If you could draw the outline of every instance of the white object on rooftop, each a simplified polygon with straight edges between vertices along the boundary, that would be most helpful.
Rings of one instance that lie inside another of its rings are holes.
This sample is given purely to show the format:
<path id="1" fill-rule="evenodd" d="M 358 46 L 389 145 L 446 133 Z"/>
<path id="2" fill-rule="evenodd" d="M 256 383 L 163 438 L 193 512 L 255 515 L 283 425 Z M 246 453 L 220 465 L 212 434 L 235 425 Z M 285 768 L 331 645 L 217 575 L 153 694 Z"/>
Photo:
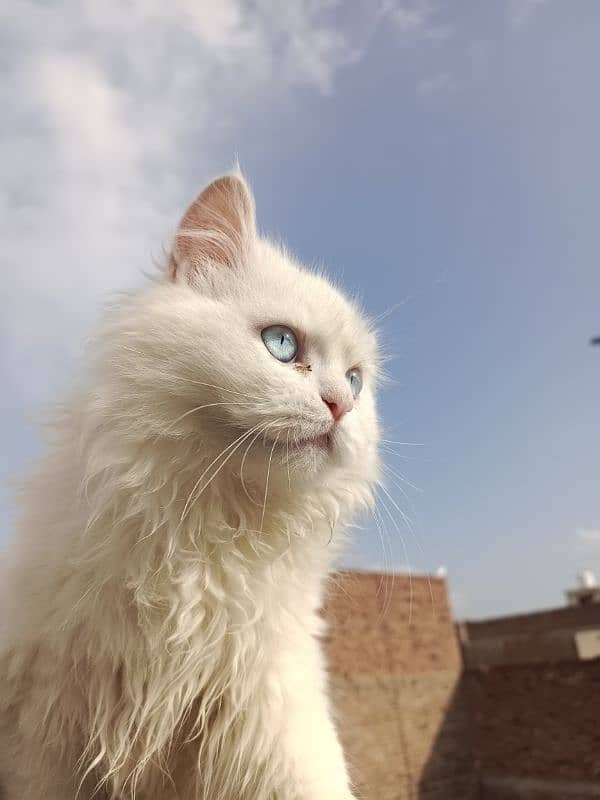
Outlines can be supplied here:
<path id="1" fill-rule="evenodd" d="M 584 589 L 589 589 L 597 587 L 598 583 L 595 575 L 593 571 L 589 570 L 584 570 L 578 574 L 578 582 L 579 588 Z"/>

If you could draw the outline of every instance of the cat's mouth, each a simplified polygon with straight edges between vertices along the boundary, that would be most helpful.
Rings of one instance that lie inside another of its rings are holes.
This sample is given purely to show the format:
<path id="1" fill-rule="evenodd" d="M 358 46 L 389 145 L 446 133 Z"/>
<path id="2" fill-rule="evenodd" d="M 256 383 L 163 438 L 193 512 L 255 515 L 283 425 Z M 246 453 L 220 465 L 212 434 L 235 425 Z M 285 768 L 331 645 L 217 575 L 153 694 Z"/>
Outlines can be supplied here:
<path id="1" fill-rule="evenodd" d="M 335 449 L 336 443 L 336 432 L 335 426 L 326 431 L 313 434 L 307 433 L 300 434 L 290 431 L 291 435 L 287 436 L 283 432 L 274 438 L 266 434 L 264 442 L 267 454 L 272 446 L 272 448 L 287 454 L 288 457 L 294 453 L 298 454 L 307 451 L 329 453 Z"/>
<path id="2" fill-rule="evenodd" d="M 330 449 L 332 445 L 332 432 L 327 432 L 329 433 L 320 434 L 316 436 L 304 438 L 297 442 L 298 447 L 314 447 L 320 449 Z"/>

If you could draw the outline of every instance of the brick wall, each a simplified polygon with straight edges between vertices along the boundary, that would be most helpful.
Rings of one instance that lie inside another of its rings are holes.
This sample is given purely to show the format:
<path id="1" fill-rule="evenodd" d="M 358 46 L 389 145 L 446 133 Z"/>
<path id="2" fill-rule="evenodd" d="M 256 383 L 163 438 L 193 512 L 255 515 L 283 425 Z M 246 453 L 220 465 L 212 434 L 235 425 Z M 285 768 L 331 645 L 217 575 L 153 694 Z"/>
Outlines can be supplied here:
<path id="1" fill-rule="evenodd" d="M 477 781 L 471 748 L 467 698 L 462 675 L 462 659 L 449 608 L 445 582 L 436 578 L 397 576 L 393 579 L 373 573 L 340 573 L 332 581 L 325 612 L 331 628 L 326 643 L 331 674 L 332 693 L 341 735 L 360 797 L 369 800 L 467 800 L 477 797 Z"/>
<path id="2" fill-rule="evenodd" d="M 536 800 L 600 797 L 600 659 L 578 661 L 574 638 L 576 631 L 600 627 L 600 606 L 569 608 L 478 623 L 467 623 L 460 626 L 467 668 L 466 679 L 471 706 L 477 755 L 481 764 L 483 793 L 486 800 L 516 800 L 521 797 Z"/>
<path id="3" fill-rule="evenodd" d="M 577 631 L 600 628 L 600 604 L 587 606 L 558 608 L 546 611 L 474 622 L 467 622 L 459 624 L 460 636 L 465 644 L 464 651 L 465 665 L 478 667 L 499 664 L 537 663 L 542 664 L 578 660 L 574 637 Z"/>

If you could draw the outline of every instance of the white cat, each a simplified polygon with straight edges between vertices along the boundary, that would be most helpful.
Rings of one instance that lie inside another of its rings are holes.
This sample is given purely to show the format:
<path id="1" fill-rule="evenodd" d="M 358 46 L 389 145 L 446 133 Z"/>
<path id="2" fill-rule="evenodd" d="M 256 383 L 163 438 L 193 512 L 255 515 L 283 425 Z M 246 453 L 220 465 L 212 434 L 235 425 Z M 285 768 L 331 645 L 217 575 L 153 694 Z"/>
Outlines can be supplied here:
<path id="1" fill-rule="evenodd" d="M 374 333 L 355 307 L 322 277 L 300 268 L 284 251 L 256 233 L 253 194 L 236 171 L 211 183 L 189 209 L 178 230 L 166 275 L 109 312 L 87 352 L 84 373 L 50 431 L 47 454 L 23 487 L 20 519 L 2 579 L 2 628 L 0 642 L 0 780 L 6 800 L 72 800 L 76 797 L 151 800 L 348 800 L 353 796 L 327 697 L 325 668 L 318 639 L 324 628 L 319 615 L 325 580 L 354 512 L 371 503 L 371 487 L 378 477 L 376 408 L 377 351 Z"/>

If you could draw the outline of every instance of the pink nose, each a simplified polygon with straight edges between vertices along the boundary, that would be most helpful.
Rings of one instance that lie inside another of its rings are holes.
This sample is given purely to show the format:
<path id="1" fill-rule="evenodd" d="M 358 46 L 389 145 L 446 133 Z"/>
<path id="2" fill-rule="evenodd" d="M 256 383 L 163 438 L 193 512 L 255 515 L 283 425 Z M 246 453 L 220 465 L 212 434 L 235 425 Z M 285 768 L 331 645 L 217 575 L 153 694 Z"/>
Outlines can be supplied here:
<path id="1" fill-rule="evenodd" d="M 328 407 L 335 422 L 338 422 L 348 411 L 352 410 L 353 405 L 342 401 L 332 400 L 322 397 L 323 401 Z"/>

